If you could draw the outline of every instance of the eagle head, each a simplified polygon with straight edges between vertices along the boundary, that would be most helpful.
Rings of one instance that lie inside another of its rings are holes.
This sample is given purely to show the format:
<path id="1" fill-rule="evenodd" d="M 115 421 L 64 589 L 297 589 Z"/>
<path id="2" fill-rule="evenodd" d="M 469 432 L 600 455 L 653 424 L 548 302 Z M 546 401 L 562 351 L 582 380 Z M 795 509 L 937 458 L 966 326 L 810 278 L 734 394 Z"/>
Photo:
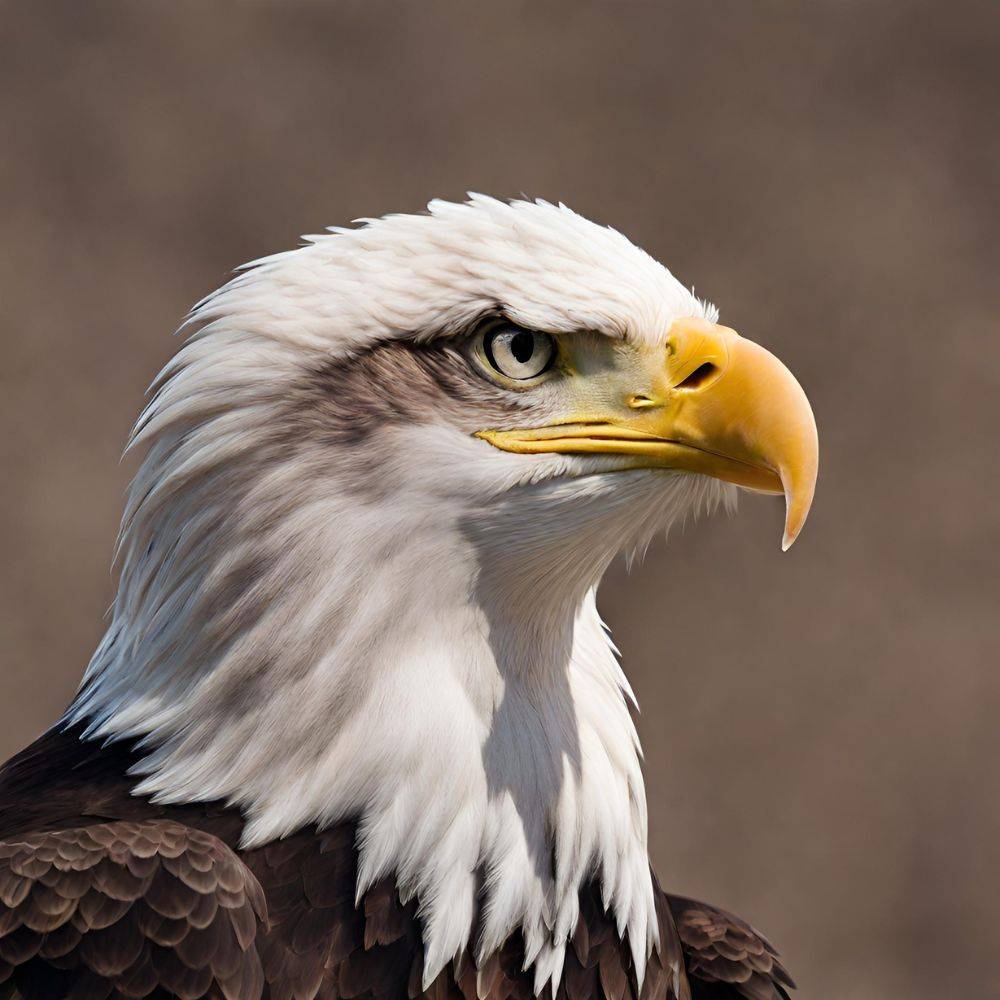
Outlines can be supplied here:
<path id="1" fill-rule="evenodd" d="M 427 981 L 467 945 L 486 955 L 519 929 L 539 984 L 557 980 L 583 882 L 594 879 L 632 947 L 639 975 L 657 933 L 646 846 L 646 803 L 627 685 L 597 614 L 593 592 L 614 553 L 640 546 L 676 518 L 746 488 L 786 496 L 785 548 L 797 537 L 809 509 L 817 470 L 817 433 L 805 394 L 780 360 L 717 322 L 717 313 L 625 237 L 556 205 L 472 197 L 466 204 L 431 203 L 427 214 L 390 216 L 311 238 L 301 248 L 256 262 L 193 309 L 189 337 L 156 381 L 131 443 L 146 452 L 130 491 L 120 539 L 120 582 L 111 622 L 67 717 L 96 739 L 138 738 L 144 753 L 134 790 L 168 803 L 223 799 L 244 810 L 246 845 L 348 819 L 358 823 L 358 892 L 391 873 L 405 898 L 417 897 L 425 929 Z"/>

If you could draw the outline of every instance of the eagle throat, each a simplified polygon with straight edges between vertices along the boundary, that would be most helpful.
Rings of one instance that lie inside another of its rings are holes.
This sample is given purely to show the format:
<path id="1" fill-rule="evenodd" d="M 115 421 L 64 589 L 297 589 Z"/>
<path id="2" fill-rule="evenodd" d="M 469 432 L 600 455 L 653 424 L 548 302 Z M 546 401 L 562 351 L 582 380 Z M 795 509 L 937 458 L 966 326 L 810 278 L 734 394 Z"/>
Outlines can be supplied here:
<path id="1" fill-rule="evenodd" d="M 416 899 L 424 934 L 426 983 L 467 947 L 482 961 L 520 932 L 538 990 L 559 980 L 565 948 L 578 919 L 580 890 L 593 881 L 631 953 L 639 979 L 659 933 L 647 853 L 646 801 L 628 687 L 595 607 L 595 587 L 614 552 L 636 534 L 635 510 L 651 511 L 644 532 L 663 525 L 664 513 L 691 505 L 699 481 L 640 472 L 533 483 L 513 490 L 490 511 L 403 504 L 391 489 L 381 497 L 316 485 L 288 502 L 287 483 L 304 481 L 301 455 L 275 456 L 267 471 L 228 497 L 230 510 L 263 503 L 270 511 L 242 518 L 205 509 L 198 485 L 165 508 L 156 527 L 133 519 L 116 613 L 65 722 L 86 724 L 90 739 L 140 739 L 135 792 L 167 805 L 222 800 L 240 808 L 246 820 L 241 845 L 253 848 L 311 825 L 358 824 L 358 897 L 382 878 L 393 877 L 404 900 Z M 181 537 L 161 551 L 170 521 L 205 526 L 200 545 Z"/>

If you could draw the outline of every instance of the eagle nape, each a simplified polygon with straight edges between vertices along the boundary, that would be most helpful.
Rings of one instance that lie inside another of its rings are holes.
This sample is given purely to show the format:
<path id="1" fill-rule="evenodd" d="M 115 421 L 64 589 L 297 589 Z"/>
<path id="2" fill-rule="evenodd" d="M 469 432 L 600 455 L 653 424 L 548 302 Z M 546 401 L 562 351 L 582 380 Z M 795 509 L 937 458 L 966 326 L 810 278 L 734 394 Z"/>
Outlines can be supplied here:
<path id="1" fill-rule="evenodd" d="M 436 998 L 442 1000 L 785 998 L 793 983 L 773 947 L 745 921 L 716 907 L 663 892 L 649 865 L 645 785 L 627 681 L 596 610 L 596 590 L 610 561 L 686 517 L 730 500 L 739 488 L 785 495 L 785 549 L 799 534 L 813 498 L 818 453 L 815 423 L 804 391 L 773 354 L 718 323 L 718 313 L 623 236 L 555 205 L 471 196 L 463 205 L 432 201 L 425 215 L 395 215 L 308 238 L 302 248 L 262 259 L 198 305 L 185 325 L 192 334 L 158 377 L 129 447 L 141 456 L 121 524 L 117 594 L 108 626 L 62 719 L 0 770 L 0 998 Z"/>

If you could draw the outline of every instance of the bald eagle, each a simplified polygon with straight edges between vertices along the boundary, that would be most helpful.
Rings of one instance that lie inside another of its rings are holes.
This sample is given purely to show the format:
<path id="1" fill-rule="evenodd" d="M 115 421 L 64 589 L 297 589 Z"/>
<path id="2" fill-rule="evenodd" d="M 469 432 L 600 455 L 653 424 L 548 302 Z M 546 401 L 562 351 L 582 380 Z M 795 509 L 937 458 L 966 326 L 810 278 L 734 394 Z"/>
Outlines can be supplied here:
<path id="1" fill-rule="evenodd" d="M 129 445 L 144 455 L 129 492 L 118 545 L 119 584 L 108 627 L 63 718 L 0 771 L 0 995 L 9 997 L 444 998 L 779 998 L 792 983 L 771 945 L 745 922 L 711 905 L 664 894 L 649 868 L 646 797 L 629 687 L 595 607 L 595 588 L 615 554 L 640 548 L 677 518 L 730 501 L 739 487 L 786 496 L 785 548 L 796 538 L 810 506 L 817 469 L 816 427 L 803 390 L 776 357 L 718 323 L 717 312 L 623 236 L 553 204 L 472 197 L 463 204 L 432 202 L 426 214 L 389 216 L 307 238 L 300 248 L 256 261 L 192 310 L 184 344 L 155 380 Z"/>

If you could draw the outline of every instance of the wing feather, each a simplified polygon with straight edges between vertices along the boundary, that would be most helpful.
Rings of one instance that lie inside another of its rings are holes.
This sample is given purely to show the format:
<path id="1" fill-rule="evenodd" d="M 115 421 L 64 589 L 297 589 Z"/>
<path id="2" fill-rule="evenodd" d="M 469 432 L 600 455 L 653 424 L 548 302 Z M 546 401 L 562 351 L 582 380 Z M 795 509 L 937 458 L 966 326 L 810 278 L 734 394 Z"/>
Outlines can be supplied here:
<path id="1" fill-rule="evenodd" d="M 267 925 L 264 897 L 256 878 L 226 845 L 210 835 L 175 822 L 157 819 L 140 823 L 116 822 L 29 834 L 17 840 L 0 843 L 0 995 L 31 1000 L 61 996 L 144 997 L 158 990 L 179 997 L 202 997 L 211 991 L 234 1000 L 254 1000 L 263 993 L 263 977 L 255 944 L 258 932 Z"/>
<path id="2" fill-rule="evenodd" d="M 683 897 L 667 895 L 666 899 L 682 945 L 693 997 L 742 997 L 748 1000 L 788 1000 L 787 990 L 795 985 L 771 944 L 745 921 L 719 908 Z"/>
<path id="3" fill-rule="evenodd" d="M 261 997 L 378 1000 L 407 994 L 443 1000 L 532 1000 L 532 973 L 524 969 L 524 945 L 516 935 L 478 969 L 468 953 L 422 991 L 422 935 L 415 902 L 402 903 L 391 878 L 372 886 L 356 908 L 357 855 L 352 829 L 344 826 L 325 833 L 305 831 L 238 856 L 215 836 L 172 820 L 153 818 L 139 822 L 117 821 L 39 832 L 0 843 L 0 996 L 28 1000 L 56 997 L 135 998 L 163 995 L 251 1000 Z M 656 886 L 660 946 L 650 956 L 640 993 L 627 941 L 620 940 L 594 886 L 582 890 L 580 919 L 568 945 L 558 1000 L 785 1000 L 793 984 L 772 946 L 747 923 L 713 906 L 665 894 Z"/>

